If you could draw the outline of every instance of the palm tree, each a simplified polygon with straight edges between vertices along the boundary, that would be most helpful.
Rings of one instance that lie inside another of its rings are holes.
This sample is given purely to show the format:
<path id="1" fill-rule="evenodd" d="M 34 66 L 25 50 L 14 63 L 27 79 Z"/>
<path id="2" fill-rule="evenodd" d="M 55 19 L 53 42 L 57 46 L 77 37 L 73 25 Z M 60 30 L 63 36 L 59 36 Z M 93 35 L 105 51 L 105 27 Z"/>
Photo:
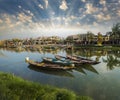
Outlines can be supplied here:
<path id="1" fill-rule="evenodd" d="M 120 37 L 120 23 L 116 23 L 118 24 L 113 25 L 112 30 L 112 37 L 113 41 L 117 42 L 118 44 Z"/>

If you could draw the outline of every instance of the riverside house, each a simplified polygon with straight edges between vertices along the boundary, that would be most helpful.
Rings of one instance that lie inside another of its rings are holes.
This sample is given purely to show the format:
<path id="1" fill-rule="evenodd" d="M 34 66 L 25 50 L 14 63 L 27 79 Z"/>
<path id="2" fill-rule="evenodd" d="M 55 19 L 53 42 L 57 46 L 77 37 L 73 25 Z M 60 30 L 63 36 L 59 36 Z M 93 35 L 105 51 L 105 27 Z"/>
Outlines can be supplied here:
<path id="1" fill-rule="evenodd" d="M 61 39 L 59 39 L 61 38 L 56 36 L 53 36 L 49 37 L 39 37 L 33 40 L 34 42 L 34 44 L 42 45 L 46 44 L 47 45 L 54 44 L 58 44 Z"/>
<path id="2" fill-rule="evenodd" d="M 83 34 L 71 35 L 66 38 L 67 45 L 68 44 L 81 45 L 96 45 L 98 40 L 98 35 L 94 35 L 93 33 L 86 33 L 88 34 Z M 108 44 L 110 40 L 110 36 L 106 34 L 107 35 L 102 35 L 102 41 L 104 42 L 101 42 L 105 45 Z"/>

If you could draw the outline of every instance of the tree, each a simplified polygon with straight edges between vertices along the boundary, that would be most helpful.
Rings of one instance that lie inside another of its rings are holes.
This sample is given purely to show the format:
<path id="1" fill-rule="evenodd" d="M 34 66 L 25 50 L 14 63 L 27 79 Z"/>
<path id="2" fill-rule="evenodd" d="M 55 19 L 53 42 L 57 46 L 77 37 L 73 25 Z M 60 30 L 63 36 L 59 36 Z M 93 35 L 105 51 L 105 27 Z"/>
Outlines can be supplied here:
<path id="1" fill-rule="evenodd" d="M 120 38 L 120 23 L 116 23 L 118 24 L 113 25 L 112 30 L 113 36 L 114 34 L 116 38 Z"/>
<path id="2" fill-rule="evenodd" d="M 98 34 L 98 38 L 97 42 L 98 46 L 102 46 L 103 38 L 102 34 L 99 32 Z"/>
<path id="3" fill-rule="evenodd" d="M 111 36 L 113 41 L 114 41 L 118 42 L 120 38 L 120 23 L 116 23 L 118 24 L 113 25 L 112 30 L 112 36 Z"/>
<path id="4" fill-rule="evenodd" d="M 87 36 L 89 44 L 91 43 L 92 40 L 93 42 L 94 34 L 92 32 L 88 31 L 87 34 Z"/>

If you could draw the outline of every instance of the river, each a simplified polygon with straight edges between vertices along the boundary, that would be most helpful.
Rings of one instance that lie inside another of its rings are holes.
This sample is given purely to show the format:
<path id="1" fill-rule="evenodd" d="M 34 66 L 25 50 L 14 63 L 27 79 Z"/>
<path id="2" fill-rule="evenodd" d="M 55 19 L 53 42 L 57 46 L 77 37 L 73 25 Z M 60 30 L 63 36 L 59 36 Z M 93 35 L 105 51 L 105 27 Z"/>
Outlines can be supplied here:
<path id="1" fill-rule="evenodd" d="M 44 84 L 51 85 L 56 87 L 65 88 L 73 91 L 77 93 L 78 94 L 85 96 L 89 96 L 93 98 L 95 100 L 120 100 L 120 94 L 119 96 L 120 90 L 120 50 L 102 49 L 76 49 L 71 50 L 57 49 L 42 50 L 36 51 L 24 50 L 20 48 L 18 49 L 13 49 L 1 48 L 0 51 L 0 71 L 5 72 L 11 73 L 17 76 L 21 77 L 26 80 L 37 82 Z M 43 57 L 50 57 L 55 58 L 53 57 L 57 54 L 65 56 L 68 54 L 73 55 L 83 56 L 94 60 L 100 61 L 101 63 L 94 65 L 82 65 L 75 69 L 67 71 L 49 71 L 37 69 L 28 65 L 25 61 L 25 57 L 29 57 L 29 58 L 37 61 L 41 61 Z"/>

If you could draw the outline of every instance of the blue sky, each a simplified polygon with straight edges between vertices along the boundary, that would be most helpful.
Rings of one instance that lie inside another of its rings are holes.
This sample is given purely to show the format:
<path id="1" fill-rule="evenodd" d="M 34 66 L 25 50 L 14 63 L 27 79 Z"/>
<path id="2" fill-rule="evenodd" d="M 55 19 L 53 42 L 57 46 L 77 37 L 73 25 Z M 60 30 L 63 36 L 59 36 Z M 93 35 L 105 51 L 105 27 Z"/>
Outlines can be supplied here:
<path id="1" fill-rule="evenodd" d="M 58 36 L 65 37 L 72 34 L 85 33 L 88 31 L 90 31 L 96 34 L 100 31 L 104 35 L 107 31 L 111 31 L 111 28 L 115 23 L 120 22 L 120 0 L 0 0 L 0 39 L 11 38 L 17 38 L 15 37 L 21 38 L 25 38 L 43 36 L 57 35 Z"/>

